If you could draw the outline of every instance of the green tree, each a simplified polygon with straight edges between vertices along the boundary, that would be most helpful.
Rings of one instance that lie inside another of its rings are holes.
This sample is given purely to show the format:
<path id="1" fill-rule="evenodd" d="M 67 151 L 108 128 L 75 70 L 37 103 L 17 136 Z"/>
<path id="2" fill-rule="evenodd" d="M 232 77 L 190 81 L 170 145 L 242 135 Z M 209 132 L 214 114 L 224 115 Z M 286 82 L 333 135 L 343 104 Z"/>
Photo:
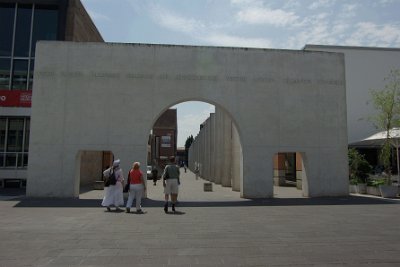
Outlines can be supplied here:
<path id="1" fill-rule="evenodd" d="M 186 139 L 185 144 L 185 155 L 187 161 L 188 159 L 188 152 L 190 147 L 194 140 L 193 135 L 191 135 Z"/>
<path id="2" fill-rule="evenodd" d="M 391 168 L 391 164 L 390 160 L 391 156 L 391 146 L 390 131 L 392 128 L 400 125 L 400 70 L 392 70 L 389 75 L 385 79 L 386 83 L 384 88 L 380 90 L 371 90 L 372 102 L 377 112 L 370 118 L 377 129 L 382 130 L 386 132 L 386 137 L 380 153 L 380 158 L 388 175 L 387 183 L 390 184 Z"/>
<path id="3" fill-rule="evenodd" d="M 194 140 L 193 135 L 191 135 L 188 137 L 187 138 L 185 142 L 185 150 L 187 151 L 190 147 Z"/>
<path id="4" fill-rule="evenodd" d="M 367 182 L 368 174 L 372 171 L 372 167 L 365 158 L 364 155 L 360 154 L 356 149 L 352 148 L 348 150 L 349 166 L 349 173 L 350 183 L 353 184 L 361 183 L 365 183 Z"/>

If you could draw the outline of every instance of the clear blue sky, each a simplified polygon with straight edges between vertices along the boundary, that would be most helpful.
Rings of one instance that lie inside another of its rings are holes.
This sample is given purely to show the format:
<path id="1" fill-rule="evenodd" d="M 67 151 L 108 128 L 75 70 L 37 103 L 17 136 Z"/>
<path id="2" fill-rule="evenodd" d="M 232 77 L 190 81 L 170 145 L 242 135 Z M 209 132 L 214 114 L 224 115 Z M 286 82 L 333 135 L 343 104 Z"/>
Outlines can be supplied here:
<path id="1" fill-rule="evenodd" d="M 306 44 L 394 47 L 400 47 L 400 0 L 319 0 L 315 1 L 307 0 L 166 0 L 160 1 L 144 0 L 81 0 L 106 42 L 169 44 L 218 46 L 229 46 L 290 49 L 302 49 Z M 187 136 L 197 134 L 200 123 L 205 120 L 209 112 L 214 110 L 208 104 L 189 103 L 185 105 L 178 105 L 178 146 L 183 146 Z"/>

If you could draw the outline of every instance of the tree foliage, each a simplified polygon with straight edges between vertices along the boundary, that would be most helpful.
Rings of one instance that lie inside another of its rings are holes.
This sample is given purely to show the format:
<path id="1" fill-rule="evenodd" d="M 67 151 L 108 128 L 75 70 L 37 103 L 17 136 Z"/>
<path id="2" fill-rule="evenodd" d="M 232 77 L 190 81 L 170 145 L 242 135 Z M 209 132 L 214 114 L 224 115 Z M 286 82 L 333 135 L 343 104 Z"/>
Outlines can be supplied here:
<path id="1" fill-rule="evenodd" d="M 368 174 L 372 171 L 372 167 L 365 158 L 364 155 L 360 154 L 356 149 L 352 148 L 348 150 L 349 166 L 349 174 L 350 182 L 353 184 L 361 183 L 365 183 L 367 182 Z"/>
<path id="2" fill-rule="evenodd" d="M 382 130 L 386 132 L 386 138 L 380 153 L 380 158 L 385 168 L 385 170 L 389 176 L 388 184 L 390 180 L 391 168 L 390 156 L 391 158 L 391 143 L 389 134 L 391 129 L 400 125 L 400 70 L 392 70 L 389 74 L 385 79 L 386 84 L 384 88 L 380 90 L 371 90 L 372 102 L 376 110 L 376 114 L 375 114 L 370 118 L 377 129 Z"/>
<path id="3" fill-rule="evenodd" d="M 193 142 L 194 140 L 193 135 L 191 135 L 188 137 L 187 138 L 185 142 L 185 150 L 188 150 Z"/>

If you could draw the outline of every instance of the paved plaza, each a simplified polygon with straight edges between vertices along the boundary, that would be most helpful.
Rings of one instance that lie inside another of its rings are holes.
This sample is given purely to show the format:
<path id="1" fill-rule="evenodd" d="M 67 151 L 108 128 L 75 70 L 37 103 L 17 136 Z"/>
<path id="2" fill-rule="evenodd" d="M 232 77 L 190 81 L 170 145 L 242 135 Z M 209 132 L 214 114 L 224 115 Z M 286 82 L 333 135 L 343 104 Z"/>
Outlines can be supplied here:
<path id="1" fill-rule="evenodd" d="M 275 188 L 275 199 L 249 200 L 241 199 L 238 192 L 232 192 L 230 188 L 213 185 L 213 192 L 203 192 L 203 180 L 197 180 L 192 172 L 183 173 L 177 214 L 165 214 L 162 209 L 163 199 L 161 181 L 155 186 L 148 180 L 148 197 L 143 204 L 144 214 L 127 214 L 123 212 L 107 212 L 100 206 L 102 191 L 85 190 L 78 200 L 60 200 L 15 198 L 19 191 L 10 194 L 3 190 L 0 205 L 0 266 L 189 266 L 400 266 L 400 200 L 387 200 L 357 196 L 334 198 L 301 198 L 301 192 L 291 187 Z"/>

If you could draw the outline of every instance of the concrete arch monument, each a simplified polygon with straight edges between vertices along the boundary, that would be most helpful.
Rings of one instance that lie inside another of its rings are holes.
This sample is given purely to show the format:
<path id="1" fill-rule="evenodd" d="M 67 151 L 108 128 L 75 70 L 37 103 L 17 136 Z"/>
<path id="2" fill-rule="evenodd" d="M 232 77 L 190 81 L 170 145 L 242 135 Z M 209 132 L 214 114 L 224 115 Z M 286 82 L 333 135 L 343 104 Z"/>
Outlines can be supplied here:
<path id="1" fill-rule="evenodd" d="M 216 104 L 230 114 L 238 129 L 243 151 L 243 184 L 241 195 L 247 198 L 257 198 L 272 197 L 273 155 L 278 152 L 297 151 L 302 153 L 307 174 L 306 196 L 331 196 L 348 194 L 347 142 L 344 55 L 335 53 L 261 49 L 102 43 L 41 42 L 37 45 L 32 106 L 31 129 L 28 174 L 27 195 L 33 197 L 77 197 L 79 193 L 79 163 L 77 159 L 78 152 L 82 150 L 110 150 L 121 160 L 123 169 L 127 170 L 133 161 L 146 162 L 148 135 L 153 123 L 163 111 L 174 104 L 190 100 L 198 100 Z"/>

